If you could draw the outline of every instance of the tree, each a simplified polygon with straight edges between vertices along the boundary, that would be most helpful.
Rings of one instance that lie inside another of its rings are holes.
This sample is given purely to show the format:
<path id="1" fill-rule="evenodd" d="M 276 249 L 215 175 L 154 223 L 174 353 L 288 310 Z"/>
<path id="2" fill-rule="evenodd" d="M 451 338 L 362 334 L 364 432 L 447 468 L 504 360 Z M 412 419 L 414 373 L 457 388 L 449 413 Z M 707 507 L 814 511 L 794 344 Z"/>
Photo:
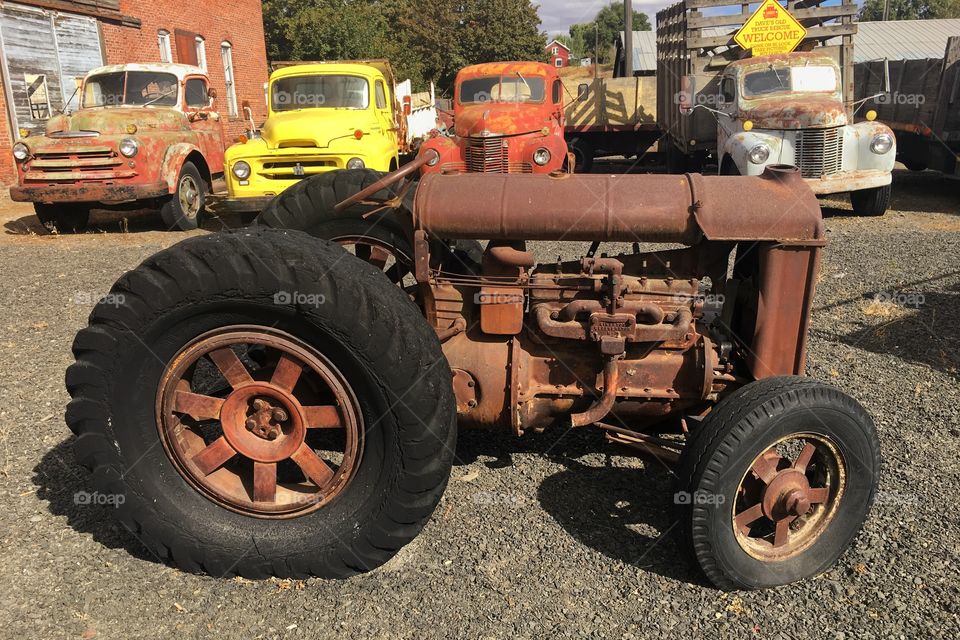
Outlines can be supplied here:
<path id="1" fill-rule="evenodd" d="M 574 50 L 578 57 L 588 56 L 593 57 L 599 34 L 599 50 L 597 54 L 598 62 L 603 63 L 609 62 L 611 57 L 611 49 L 620 33 L 625 30 L 625 14 L 624 1 L 612 3 L 602 8 L 591 22 L 587 23 L 575 24 L 570 27 L 570 35 L 574 45 Z M 633 10 L 633 31 L 648 31 L 652 29 L 647 14 Z"/>
<path id="2" fill-rule="evenodd" d="M 960 0 L 889 0 L 887 20 L 906 20 L 944 18 L 955 18 L 960 17 Z M 857 16 L 860 21 L 881 21 L 884 16 L 885 0 L 866 0 Z"/>

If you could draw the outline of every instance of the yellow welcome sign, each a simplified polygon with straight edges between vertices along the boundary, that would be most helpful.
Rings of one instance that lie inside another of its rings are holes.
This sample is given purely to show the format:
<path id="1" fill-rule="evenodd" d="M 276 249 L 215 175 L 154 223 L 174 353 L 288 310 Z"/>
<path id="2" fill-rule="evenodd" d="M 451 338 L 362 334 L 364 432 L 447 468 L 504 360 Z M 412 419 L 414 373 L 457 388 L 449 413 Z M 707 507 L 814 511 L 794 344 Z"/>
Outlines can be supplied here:
<path id="1" fill-rule="evenodd" d="M 806 29 L 782 6 L 775 0 L 765 0 L 735 36 L 736 43 L 746 50 L 751 50 L 754 56 L 792 52 L 806 36 Z"/>

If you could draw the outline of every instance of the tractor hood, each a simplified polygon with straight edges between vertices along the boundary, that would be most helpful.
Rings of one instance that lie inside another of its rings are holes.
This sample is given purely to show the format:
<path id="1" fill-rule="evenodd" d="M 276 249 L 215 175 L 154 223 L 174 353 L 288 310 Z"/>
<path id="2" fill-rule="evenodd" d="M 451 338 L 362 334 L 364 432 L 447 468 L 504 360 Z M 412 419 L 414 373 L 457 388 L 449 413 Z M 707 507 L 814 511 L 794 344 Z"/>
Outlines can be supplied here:
<path id="1" fill-rule="evenodd" d="M 285 147 L 305 147 L 328 148 L 335 140 L 354 137 L 356 131 L 361 130 L 366 135 L 380 132 L 380 126 L 371 112 L 345 109 L 305 109 L 295 111 L 276 113 L 269 117 L 262 128 L 261 135 L 268 148 L 275 149 Z"/>
<path id="2" fill-rule="evenodd" d="M 102 135 L 125 135 L 130 133 L 128 127 L 135 126 L 138 133 L 143 134 L 155 131 L 179 131 L 190 128 L 184 114 L 174 109 L 161 108 L 106 107 L 83 109 L 71 114 L 55 116 L 48 121 L 46 131 L 48 136 L 57 137 L 57 134 L 82 133 L 94 133 Z"/>
<path id="3" fill-rule="evenodd" d="M 487 103 L 465 107 L 455 115 L 455 133 L 461 137 L 472 137 L 485 135 L 520 135 L 539 131 L 549 123 L 549 118 L 544 118 L 544 112 L 527 103 Z"/>
<path id="4" fill-rule="evenodd" d="M 791 94 L 744 101 L 738 117 L 743 121 L 750 120 L 757 129 L 787 130 L 827 128 L 847 125 L 847 118 L 843 103 L 839 98 L 830 95 L 824 96 Z"/>

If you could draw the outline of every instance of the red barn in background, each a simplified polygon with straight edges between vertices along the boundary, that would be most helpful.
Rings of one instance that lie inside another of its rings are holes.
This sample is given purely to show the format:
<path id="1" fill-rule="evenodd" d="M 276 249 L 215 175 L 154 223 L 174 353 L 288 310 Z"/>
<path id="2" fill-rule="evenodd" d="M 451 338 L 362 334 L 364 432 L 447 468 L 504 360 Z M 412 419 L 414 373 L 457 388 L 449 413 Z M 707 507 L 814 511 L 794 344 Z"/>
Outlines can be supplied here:
<path id="1" fill-rule="evenodd" d="M 551 64 L 557 68 L 561 68 L 571 66 L 569 61 L 571 52 L 570 48 L 558 40 L 554 40 L 545 47 L 547 52 L 550 57 Z"/>

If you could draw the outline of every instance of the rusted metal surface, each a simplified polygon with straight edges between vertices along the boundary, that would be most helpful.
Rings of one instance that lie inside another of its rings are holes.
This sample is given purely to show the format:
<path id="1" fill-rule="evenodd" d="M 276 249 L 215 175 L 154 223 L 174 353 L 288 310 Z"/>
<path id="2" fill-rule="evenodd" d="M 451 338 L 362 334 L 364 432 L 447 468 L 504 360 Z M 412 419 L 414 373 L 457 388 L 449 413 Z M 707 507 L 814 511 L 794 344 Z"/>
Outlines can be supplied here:
<path id="1" fill-rule="evenodd" d="M 454 115 L 454 138 L 437 137 L 426 141 L 421 148 L 421 154 L 430 149 L 440 154 L 440 163 L 422 168 L 423 174 L 460 172 L 514 174 L 547 174 L 563 167 L 568 151 L 564 136 L 565 119 L 564 106 L 564 91 L 556 68 L 546 64 L 531 62 L 499 62 L 469 66 L 460 71 L 455 82 Z M 543 95 L 532 99 L 524 99 L 487 92 L 480 98 L 463 94 L 470 82 L 487 78 L 502 78 L 509 82 L 543 83 Z M 549 161 L 543 164 L 535 163 L 534 156 L 538 150 L 546 150 L 550 155 Z"/>
<path id="2" fill-rule="evenodd" d="M 823 436 L 808 434 L 798 434 L 785 438 L 756 457 L 740 483 L 732 514 L 733 531 L 741 548 L 756 559 L 781 561 L 796 556 L 811 546 L 825 532 L 843 497 L 846 481 L 846 465 L 835 444 Z"/>
<path id="3" fill-rule="evenodd" d="M 110 204 L 147 200 L 175 193 L 180 168 L 188 159 L 196 165 L 208 188 L 213 176 L 223 172 L 223 134 L 219 116 L 210 106 L 197 108 L 188 106 L 184 88 L 189 80 L 206 80 L 200 69 L 178 65 L 117 65 L 92 71 L 88 77 L 107 71 L 116 72 L 130 68 L 169 72 L 176 76 L 179 84 L 178 103 L 174 106 L 148 106 L 114 105 L 103 107 L 85 107 L 74 113 L 55 116 L 47 122 L 46 135 L 30 136 L 20 141 L 29 149 L 28 159 L 17 163 L 18 185 L 10 192 L 14 200 L 50 203 L 63 202 L 99 202 Z M 120 142 L 126 139 L 135 139 L 139 149 L 132 158 L 120 154 Z"/>
<path id="4" fill-rule="evenodd" d="M 711 240 L 818 240 L 823 238 L 823 225 L 818 201 L 793 169 L 772 167 L 762 176 L 756 178 L 650 175 L 480 176 L 476 175 L 426 176 L 416 192 L 415 225 L 438 237 L 492 239 L 678 242 L 692 244 L 704 238 Z"/>
<path id="5" fill-rule="evenodd" d="M 362 415 L 357 401 L 341 373 L 323 355 L 286 333 L 262 327 L 239 326 L 222 328 L 199 337 L 171 360 L 162 377 L 156 402 L 157 422 L 164 448 L 182 476 L 201 493 L 226 508 L 246 515 L 264 518 L 288 518 L 303 515 L 328 503 L 347 486 L 360 462 L 363 449 Z M 299 473 L 280 466 L 290 460 Z M 336 437 L 325 439 L 326 434 L 336 432 Z"/>

